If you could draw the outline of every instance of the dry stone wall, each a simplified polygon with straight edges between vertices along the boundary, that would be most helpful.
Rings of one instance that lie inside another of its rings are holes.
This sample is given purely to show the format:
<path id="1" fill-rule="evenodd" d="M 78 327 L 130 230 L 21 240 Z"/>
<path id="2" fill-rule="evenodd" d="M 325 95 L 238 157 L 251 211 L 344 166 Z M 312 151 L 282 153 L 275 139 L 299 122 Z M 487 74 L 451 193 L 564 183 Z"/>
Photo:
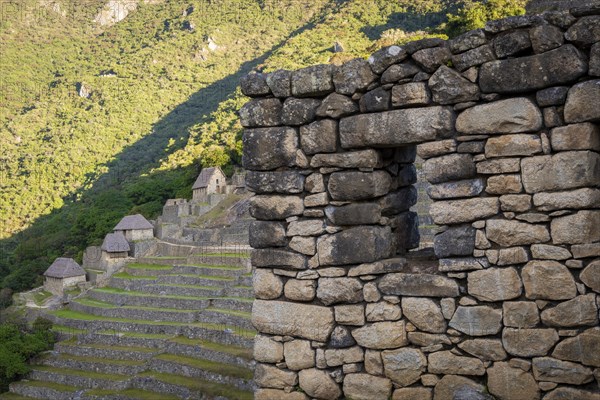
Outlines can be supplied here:
<path id="1" fill-rule="evenodd" d="M 340 66 L 318 65 L 300 70 L 248 75 L 242 82 L 242 91 L 253 99 L 239 111 L 244 131 L 244 163 L 248 188 L 257 194 L 252 198 L 250 237 L 256 299 L 251 320 L 260 333 L 255 340 L 257 399 L 460 399 L 599 400 L 600 360 L 600 127 L 600 9 L 591 7 L 495 21 L 450 41 L 428 39 L 378 50 L 367 60 L 352 60 Z M 409 210 L 416 203 L 414 160 L 421 156 L 432 204 L 430 214 L 441 232 L 434 237 L 434 264 L 421 252 L 409 251 L 419 246 L 417 215 Z"/>

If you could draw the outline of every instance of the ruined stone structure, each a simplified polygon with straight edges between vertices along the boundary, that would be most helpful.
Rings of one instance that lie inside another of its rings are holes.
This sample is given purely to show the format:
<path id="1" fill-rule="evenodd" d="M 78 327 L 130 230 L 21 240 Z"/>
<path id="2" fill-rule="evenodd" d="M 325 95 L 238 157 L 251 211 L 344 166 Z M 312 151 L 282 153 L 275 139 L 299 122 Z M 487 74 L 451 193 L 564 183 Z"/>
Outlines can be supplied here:
<path id="1" fill-rule="evenodd" d="M 318 65 L 300 70 L 248 75 L 242 82 L 243 93 L 253 98 L 239 112 L 244 131 L 244 161 L 247 188 L 255 192 L 250 211 L 256 220 L 250 227 L 255 296 L 252 321 L 260 333 L 255 342 L 257 400 L 350 399 L 412 399 L 599 400 L 600 332 L 597 307 L 600 300 L 600 79 L 600 9 L 582 8 L 490 22 L 484 29 L 472 31 L 448 42 L 432 38 L 382 49 L 366 60 L 352 60 L 340 66 Z M 419 243 L 416 215 L 408 210 L 416 203 L 414 160 L 417 154 L 424 160 L 424 171 L 430 184 L 431 216 L 442 232 L 434 236 L 434 264 L 415 249 Z"/>

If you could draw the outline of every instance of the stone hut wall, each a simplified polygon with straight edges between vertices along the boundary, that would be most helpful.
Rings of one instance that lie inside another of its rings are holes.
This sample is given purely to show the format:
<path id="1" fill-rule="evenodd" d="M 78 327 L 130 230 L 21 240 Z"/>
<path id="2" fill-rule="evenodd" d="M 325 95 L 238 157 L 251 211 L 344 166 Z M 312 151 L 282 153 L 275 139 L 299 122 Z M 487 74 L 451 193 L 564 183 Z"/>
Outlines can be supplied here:
<path id="1" fill-rule="evenodd" d="M 239 111 L 244 131 L 244 161 L 247 188 L 255 193 L 250 210 L 255 219 L 250 228 L 255 297 L 252 320 L 259 333 L 255 341 L 257 399 L 528 399 L 599 399 L 600 361 L 600 153 L 600 16 L 598 7 L 491 21 L 484 29 L 472 31 L 450 41 L 428 39 L 379 50 L 367 60 L 352 60 L 341 66 L 319 65 L 299 70 L 250 75 L 242 80 L 242 91 L 253 99 Z M 424 161 L 423 170 L 430 184 L 431 218 L 440 230 L 434 238 L 434 265 L 420 252 L 408 251 L 419 246 L 416 214 L 408 210 L 417 202 L 414 163 L 417 153 Z"/>

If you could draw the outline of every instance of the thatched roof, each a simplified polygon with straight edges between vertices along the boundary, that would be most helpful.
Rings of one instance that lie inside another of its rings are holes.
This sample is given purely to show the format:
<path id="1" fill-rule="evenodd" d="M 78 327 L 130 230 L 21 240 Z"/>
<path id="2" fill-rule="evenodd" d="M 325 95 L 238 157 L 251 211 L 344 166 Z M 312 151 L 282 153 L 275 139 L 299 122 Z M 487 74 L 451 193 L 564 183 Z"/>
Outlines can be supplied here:
<path id="1" fill-rule="evenodd" d="M 138 230 L 153 229 L 152 224 L 141 215 L 138 214 L 126 216 L 115 226 L 114 230 Z"/>
<path id="2" fill-rule="evenodd" d="M 128 242 L 123 234 L 119 232 L 115 233 L 111 233 L 107 234 L 105 238 L 101 247 L 101 250 L 111 253 L 122 252 L 127 252 L 131 249 Z"/>
<path id="3" fill-rule="evenodd" d="M 82 267 L 76 262 L 70 258 L 57 258 L 47 270 L 44 274 L 44 276 L 56 278 L 65 278 L 85 275 L 86 273 Z"/>
<path id="4" fill-rule="evenodd" d="M 220 167 L 210 167 L 208 168 L 204 168 L 199 175 L 194 184 L 192 188 L 193 190 L 207 187 L 209 183 L 215 175 L 220 172 L 223 177 L 225 176 Z"/>

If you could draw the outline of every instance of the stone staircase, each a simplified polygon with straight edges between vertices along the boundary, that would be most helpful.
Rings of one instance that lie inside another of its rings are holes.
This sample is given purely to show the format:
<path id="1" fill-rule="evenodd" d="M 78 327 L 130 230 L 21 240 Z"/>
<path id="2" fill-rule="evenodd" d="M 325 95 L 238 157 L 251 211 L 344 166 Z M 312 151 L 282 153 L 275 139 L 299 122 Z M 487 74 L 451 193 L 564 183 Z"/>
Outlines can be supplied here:
<path id="1" fill-rule="evenodd" d="M 203 254 L 185 258 L 161 257 L 141 259 L 111 277 L 107 286 L 92 289 L 60 310 L 46 312 L 43 316 L 52 320 L 60 338 L 53 351 L 45 354 L 36 362 L 26 379 L 11 384 L 9 393 L 0 395 L 0 399 L 154 399 L 253 399 L 253 375 L 252 346 L 255 333 L 250 320 L 253 297 L 251 271 L 248 259 L 237 254 Z"/>

